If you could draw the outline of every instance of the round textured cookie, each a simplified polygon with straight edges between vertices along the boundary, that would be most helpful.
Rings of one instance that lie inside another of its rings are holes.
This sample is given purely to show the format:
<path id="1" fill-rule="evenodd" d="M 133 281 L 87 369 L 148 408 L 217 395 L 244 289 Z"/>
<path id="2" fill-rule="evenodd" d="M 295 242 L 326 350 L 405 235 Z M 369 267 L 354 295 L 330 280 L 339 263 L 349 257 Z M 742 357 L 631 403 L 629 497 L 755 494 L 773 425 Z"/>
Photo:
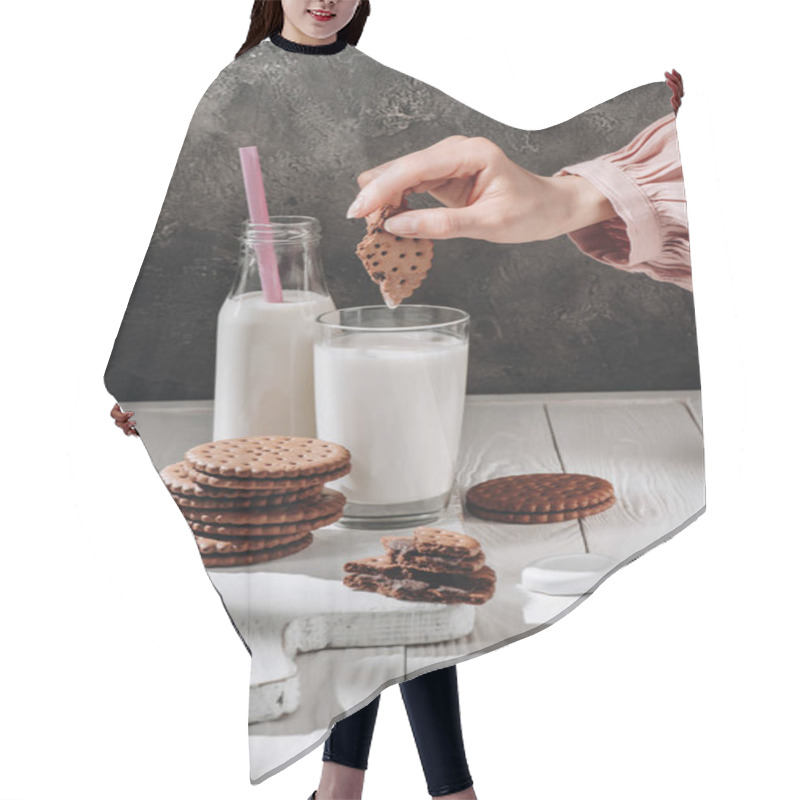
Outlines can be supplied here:
<path id="1" fill-rule="evenodd" d="M 306 537 L 284 546 L 265 550 L 229 555 L 200 555 L 203 563 L 206 568 L 248 566 L 271 561 L 290 556 L 307 548 L 313 541 L 313 534 L 309 533 Z"/>
<path id="2" fill-rule="evenodd" d="M 252 496 L 246 496 L 251 493 L 238 493 L 232 490 L 227 493 L 235 496 L 229 497 L 222 496 L 206 491 L 201 495 L 192 497 L 179 495 L 171 493 L 174 500 L 183 509 L 204 510 L 208 512 L 218 511 L 260 509 L 293 504 L 309 500 L 315 500 L 321 496 L 323 489 L 323 484 L 310 487 L 286 494 L 272 494 L 268 495 L 252 492 Z"/>
<path id="3" fill-rule="evenodd" d="M 380 540 L 393 562 L 401 566 L 434 572 L 440 572 L 473 573 L 483 567 L 485 562 L 485 557 L 478 542 L 470 537 L 464 549 L 457 555 L 458 551 L 420 552 L 417 548 L 414 536 L 401 537 L 395 536 L 383 536 Z M 417 529 L 421 530 L 439 530 L 437 529 Z M 473 551 L 477 545 L 478 553 Z"/>
<path id="4" fill-rule="evenodd" d="M 414 549 L 421 554 L 443 557 L 462 558 L 468 558 L 476 556 L 481 552 L 481 545 L 476 539 L 459 532 L 431 527 L 420 527 L 413 530 Z"/>
<path id="5" fill-rule="evenodd" d="M 384 574 L 392 577 L 399 577 L 403 576 L 405 571 L 403 567 L 391 561 L 388 555 L 370 556 L 346 562 L 343 566 L 344 572 L 350 572 Z"/>
<path id="6" fill-rule="evenodd" d="M 241 510 L 237 509 L 229 510 L 183 508 L 183 513 L 188 520 L 208 524 L 230 526 L 244 525 L 251 526 L 269 526 L 300 522 L 306 522 L 313 527 L 313 523 L 319 519 L 325 519 L 342 511 L 346 502 L 344 495 L 337 491 L 325 489 L 317 499 L 295 504 L 253 508 Z"/>
<path id="7" fill-rule="evenodd" d="M 206 496 L 206 492 L 205 488 L 195 482 L 188 474 L 188 464 L 184 460 L 167 466 L 162 469 L 159 474 L 168 489 L 173 496 L 186 497 L 201 497 Z"/>
<path id="8" fill-rule="evenodd" d="M 415 580 L 421 580 L 437 588 L 453 588 L 465 591 L 483 592 L 495 588 L 497 579 L 495 570 L 487 565 L 472 574 L 456 573 L 443 573 L 412 569 L 407 570 L 408 576 Z"/>
<path id="9" fill-rule="evenodd" d="M 209 539 L 200 535 L 194 535 L 198 548 L 203 555 L 229 555 L 248 552 L 261 551 L 282 547 L 303 539 L 308 536 L 308 532 L 301 532 L 292 535 L 263 538 L 249 537 L 244 537 L 234 540 Z"/>
<path id="10" fill-rule="evenodd" d="M 463 559 L 455 559 L 404 553 L 398 555 L 396 563 L 401 566 L 411 569 L 415 569 L 430 572 L 451 573 L 474 574 L 485 566 L 485 555 L 482 551 L 476 556 Z"/>
<path id="11" fill-rule="evenodd" d="M 558 522 L 581 518 L 601 512 L 612 506 L 615 501 L 613 486 L 609 481 L 598 477 L 580 474 L 541 473 L 502 477 L 484 482 L 470 488 L 466 495 L 467 507 L 474 515 L 487 520 L 524 524 Z"/>
<path id="12" fill-rule="evenodd" d="M 332 524 L 342 517 L 342 510 L 328 516 L 308 521 L 301 521 L 289 523 L 269 525 L 219 525 L 187 520 L 194 533 L 211 538 L 225 539 L 248 536 L 263 537 L 278 536 L 302 532 L 309 532 L 320 529 Z"/>
<path id="13" fill-rule="evenodd" d="M 335 480 L 348 474 L 351 468 L 349 462 L 342 467 L 332 472 L 305 477 L 300 477 L 281 479 L 253 479 L 229 477 L 222 477 L 202 472 L 191 467 L 186 468 L 188 475 L 198 484 L 208 491 L 209 496 L 218 492 L 225 496 L 229 496 L 228 492 L 248 492 L 251 496 L 261 494 L 284 494 L 314 487 L 321 488 L 324 483 Z"/>
<path id="14" fill-rule="evenodd" d="M 473 591 L 445 586 L 435 586 L 411 579 L 395 579 L 382 574 L 362 573 L 349 572 L 343 577 L 343 584 L 356 590 L 373 592 L 400 600 L 415 602 L 425 602 L 449 604 L 466 603 L 464 604 L 479 605 L 485 603 L 492 598 L 495 592 L 495 585 L 479 590 Z"/>
<path id="15" fill-rule="evenodd" d="M 277 487 L 267 486 L 250 490 L 243 487 L 233 489 L 204 485 L 194 480 L 190 465 L 185 460 L 163 468 L 160 472 L 161 477 L 174 499 L 182 506 L 195 507 L 186 501 L 207 502 L 214 505 L 220 501 L 228 503 L 276 505 L 283 503 L 289 503 L 321 495 L 323 485 L 320 481 L 304 487 L 297 487 L 282 485 Z"/>
<path id="16" fill-rule="evenodd" d="M 187 451 L 185 458 L 197 472 L 222 478 L 281 480 L 326 475 L 337 472 L 350 463 L 350 454 L 347 449 L 337 444 L 316 439 L 286 436 L 256 436 L 251 437 L 217 440 L 196 446 Z"/>

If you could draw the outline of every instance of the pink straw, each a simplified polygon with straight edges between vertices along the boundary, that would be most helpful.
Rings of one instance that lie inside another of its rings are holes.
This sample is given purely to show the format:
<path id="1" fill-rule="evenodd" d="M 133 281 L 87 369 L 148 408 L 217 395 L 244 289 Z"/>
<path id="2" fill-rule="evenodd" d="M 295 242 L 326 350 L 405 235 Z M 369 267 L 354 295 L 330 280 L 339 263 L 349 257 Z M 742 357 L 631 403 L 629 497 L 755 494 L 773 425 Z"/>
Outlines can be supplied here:
<path id="1" fill-rule="evenodd" d="M 257 146 L 239 148 L 239 152 L 247 200 L 250 223 L 270 225 L 270 221 Z M 283 296 L 276 256 L 273 245 L 271 233 L 266 231 L 267 241 L 256 243 L 255 249 L 259 267 L 259 272 L 265 301 L 271 303 L 283 303 Z"/>

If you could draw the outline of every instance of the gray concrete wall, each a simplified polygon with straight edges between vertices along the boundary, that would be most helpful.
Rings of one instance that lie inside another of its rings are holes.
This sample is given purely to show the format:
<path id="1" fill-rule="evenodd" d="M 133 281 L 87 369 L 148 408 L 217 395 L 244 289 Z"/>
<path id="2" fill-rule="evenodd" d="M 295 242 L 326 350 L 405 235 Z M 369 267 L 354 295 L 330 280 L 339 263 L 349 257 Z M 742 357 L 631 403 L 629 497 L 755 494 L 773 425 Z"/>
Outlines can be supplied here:
<path id="1" fill-rule="evenodd" d="M 329 288 L 338 307 L 379 303 L 380 294 L 353 252 L 364 231 L 363 220 L 345 220 L 345 212 L 357 191 L 356 174 L 377 164 L 431 144 L 454 133 L 487 136 L 503 148 L 509 157 L 536 173 L 550 175 L 563 166 L 620 148 L 651 122 L 670 112 L 670 91 L 661 83 L 637 88 L 560 125 L 532 133 L 496 122 L 429 86 L 383 66 L 353 48 L 326 57 L 288 53 L 267 41 L 226 67 L 204 96 L 193 117 L 154 233 L 115 344 L 106 375 L 106 388 L 121 401 L 213 398 L 216 315 L 236 272 L 240 226 L 247 215 L 237 148 L 255 144 L 259 148 L 272 215 L 303 214 L 319 217 L 323 228 L 322 255 Z M 622 272 L 588 259 L 564 236 L 556 241 L 523 245 L 497 245 L 462 239 L 437 243 L 433 271 L 414 296 L 414 302 L 459 306 L 473 317 L 469 391 L 477 393 L 638 390 L 700 387 L 692 294 L 677 287 Z M 520 103 L 535 102 L 535 83 L 520 81 Z"/>

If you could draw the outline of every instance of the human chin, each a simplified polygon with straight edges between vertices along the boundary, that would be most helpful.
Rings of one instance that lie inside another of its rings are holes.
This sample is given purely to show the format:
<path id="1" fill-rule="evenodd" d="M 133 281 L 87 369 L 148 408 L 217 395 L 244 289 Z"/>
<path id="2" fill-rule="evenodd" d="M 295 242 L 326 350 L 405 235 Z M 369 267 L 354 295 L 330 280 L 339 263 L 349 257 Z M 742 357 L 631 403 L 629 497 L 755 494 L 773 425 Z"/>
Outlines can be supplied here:
<path id="1" fill-rule="evenodd" d="M 348 24 L 354 15 L 358 0 L 342 0 L 332 5 L 328 3 L 321 3 L 317 0 L 311 0 L 311 2 L 303 2 L 303 7 L 302 15 L 295 24 L 306 34 L 315 38 L 325 38 L 335 35 Z"/>

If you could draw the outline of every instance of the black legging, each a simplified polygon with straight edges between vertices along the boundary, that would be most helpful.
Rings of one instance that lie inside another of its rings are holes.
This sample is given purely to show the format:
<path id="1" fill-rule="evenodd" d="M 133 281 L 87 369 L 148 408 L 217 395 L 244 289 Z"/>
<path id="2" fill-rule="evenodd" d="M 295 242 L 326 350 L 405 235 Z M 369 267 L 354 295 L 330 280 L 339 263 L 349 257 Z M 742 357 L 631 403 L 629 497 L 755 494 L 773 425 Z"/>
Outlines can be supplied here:
<path id="1" fill-rule="evenodd" d="M 467 763 L 462 735 L 456 670 L 455 666 L 435 670 L 399 684 L 426 779 L 429 794 L 434 797 L 449 794 L 469 788 L 473 783 Z M 380 699 L 380 694 L 364 708 L 335 724 L 324 746 L 323 761 L 330 761 L 366 771 L 371 743 Z"/>

